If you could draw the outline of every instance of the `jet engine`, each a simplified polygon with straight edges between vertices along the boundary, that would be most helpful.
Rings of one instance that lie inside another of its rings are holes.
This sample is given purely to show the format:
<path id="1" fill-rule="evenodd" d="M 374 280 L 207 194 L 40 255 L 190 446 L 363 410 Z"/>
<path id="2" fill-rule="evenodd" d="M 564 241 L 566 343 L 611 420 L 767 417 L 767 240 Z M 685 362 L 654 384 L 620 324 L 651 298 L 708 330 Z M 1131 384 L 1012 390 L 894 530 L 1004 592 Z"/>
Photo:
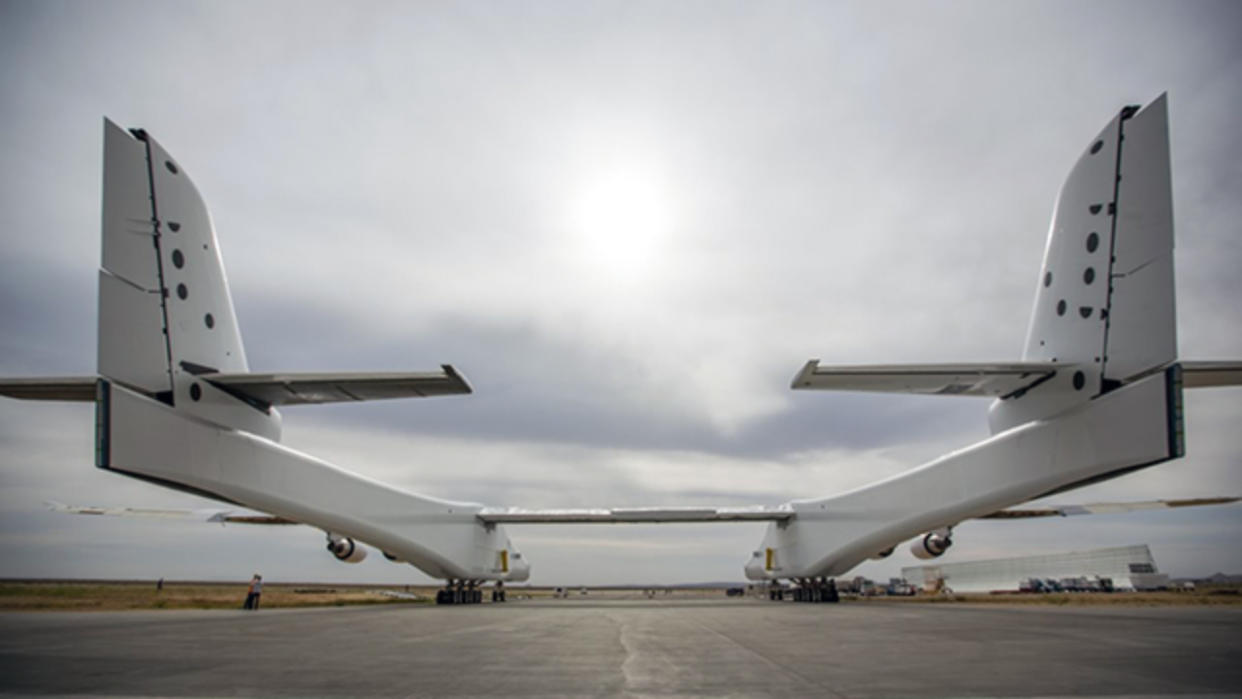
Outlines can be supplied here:
<path id="1" fill-rule="evenodd" d="M 327 548 L 338 560 L 349 563 L 357 563 L 362 561 L 366 558 L 366 553 L 365 549 L 350 538 L 334 538 L 330 536 L 328 540 Z"/>
<path id="2" fill-rule="evenodd" d="M 915 540 L 911 545 L 911 553 L 917 558 L 924 560 L 936 558 L 944 554 L 952 544 L 950 536 L 946 531 L 938 531 L 929 533 Z"/>

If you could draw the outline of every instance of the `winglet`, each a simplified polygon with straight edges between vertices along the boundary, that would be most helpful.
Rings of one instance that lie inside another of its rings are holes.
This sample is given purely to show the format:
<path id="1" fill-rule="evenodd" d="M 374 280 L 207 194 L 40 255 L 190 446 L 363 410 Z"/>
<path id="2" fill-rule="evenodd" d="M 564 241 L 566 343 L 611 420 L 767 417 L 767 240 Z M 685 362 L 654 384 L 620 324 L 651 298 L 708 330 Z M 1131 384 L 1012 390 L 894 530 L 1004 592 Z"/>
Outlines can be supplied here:
<path id="1" fill-rule="evenodd" d="M 812 359 L 807 362 L 794 378 L 791 384 L 791 389 L 808 388 L 812 386 L 812 378 L 819 364 L 820 359 Z"/>

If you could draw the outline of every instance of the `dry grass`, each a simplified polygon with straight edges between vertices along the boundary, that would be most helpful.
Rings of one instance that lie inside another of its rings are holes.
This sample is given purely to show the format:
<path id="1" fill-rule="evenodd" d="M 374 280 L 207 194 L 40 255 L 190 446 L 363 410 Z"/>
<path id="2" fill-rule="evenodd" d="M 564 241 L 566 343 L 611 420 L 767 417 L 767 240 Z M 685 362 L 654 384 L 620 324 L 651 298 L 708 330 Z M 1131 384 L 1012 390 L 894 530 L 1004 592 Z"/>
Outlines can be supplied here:
<path id="1" fill-rule="evenodd" d="M 153 582 L 0 581 L 0 610 L 9 611 L 61 610 L 68 611 L 103 611 L 169 609 L 240 609 L 247 595 L 247 583 L 216 583 L 166 582 L 160 591 Z M 302 584 L 268 584 L 264 588 L 261 599 L 261 608 L 276 608 L 417 603 L 422 602 L 385 596 L 377 591 L 384 589 L 393 589 L 398 586 L 349 586 Z"/>
<path id="2" fill-rule="evenodd" d="M 0 611 L 105 611 L 175 609 L 239 609 L 246 597 L 247 583 L 166 582 L 160 591 L 152 581 L 0 581 Z M 935 603 L 1077 606 L 1145 606 L 1242 605 L 1242 586 L 1203 586 L 1191 592 L 1122 592 L 1107 594 L 1075 593 L 1036 594 L 955 594 L 950 596 L 921 594 L 913 597 L 845 597 L 846 602 L 870 604 Z M 435 587 L 422 586 L 408 588 L 390 585 L 266 584 L 261 605 L 263 609 L 279 608 L 428 603 L 434 601 Z M 575 588 L 570 589 L 569 600 L 625 599 L 642 601 L 647 597 L 641 590 L 592 588 L 586 598 Z M 723 589 L 676 589 L 665 595 L 662 588 L 651 602 L 725 598 Z M 553 588 L 529 587 L 509 587 L 510 600 L 553 598 Z M 397 590 L 421 596 L 418 601 L 380 595 L 380 590 Z"/>

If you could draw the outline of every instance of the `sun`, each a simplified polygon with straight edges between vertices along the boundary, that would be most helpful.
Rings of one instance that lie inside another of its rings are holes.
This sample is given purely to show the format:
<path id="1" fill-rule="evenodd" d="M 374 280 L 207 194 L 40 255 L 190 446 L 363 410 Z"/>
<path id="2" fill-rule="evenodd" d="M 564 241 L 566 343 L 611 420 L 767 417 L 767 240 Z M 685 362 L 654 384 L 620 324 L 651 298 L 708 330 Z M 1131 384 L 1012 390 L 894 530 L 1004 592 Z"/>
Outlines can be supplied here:
<path id="1" fill-rule="evenodd" d="M 572 199 L 572 227 L 582 260 L 599 270 L 621 279 L 636 280 L 651 274 L 661 263 L 672 226 L 672 215 L 667 186 L 656 176 L 642 174 L 637 170 L 620 170 L 602 174 L 585 182 Z"/>

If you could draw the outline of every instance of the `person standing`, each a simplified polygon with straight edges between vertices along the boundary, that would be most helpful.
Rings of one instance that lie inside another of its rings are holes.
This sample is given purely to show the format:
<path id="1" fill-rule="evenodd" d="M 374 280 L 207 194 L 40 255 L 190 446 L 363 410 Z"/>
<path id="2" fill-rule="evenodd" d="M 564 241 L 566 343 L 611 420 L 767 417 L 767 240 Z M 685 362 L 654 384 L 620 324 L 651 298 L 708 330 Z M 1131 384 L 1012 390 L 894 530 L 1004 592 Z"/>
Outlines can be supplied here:
<path id="1" fill-rule="evenodd" d="M 262 579 L 260 575 L 256 573 L 250 582 L 249 587 L 248 594 L 244 604 L 243 609 L 252 610 L 258 610 L 262 587 Z"/>

